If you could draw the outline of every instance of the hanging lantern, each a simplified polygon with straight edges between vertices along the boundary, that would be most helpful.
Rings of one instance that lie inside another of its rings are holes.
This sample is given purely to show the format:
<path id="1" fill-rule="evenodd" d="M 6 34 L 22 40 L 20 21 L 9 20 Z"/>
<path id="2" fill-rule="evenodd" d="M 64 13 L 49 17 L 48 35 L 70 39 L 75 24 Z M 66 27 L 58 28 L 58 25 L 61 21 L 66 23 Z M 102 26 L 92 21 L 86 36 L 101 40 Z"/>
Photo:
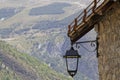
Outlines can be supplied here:
<path id="1" fill-rule="evenodd" d="M 79 58 L 82 56 L 80 55 L 79 55 L 77 50 L 74 50 L 74 48 L 72 46 L 71 49 L 66 51 L 66 52 L 65 56 L 63 56 L 66 60 L 67 72 L 68 70 L 69 75 L 73 77 L 73 75 L 74 77 L 77 72 L 78 68 Z"/>

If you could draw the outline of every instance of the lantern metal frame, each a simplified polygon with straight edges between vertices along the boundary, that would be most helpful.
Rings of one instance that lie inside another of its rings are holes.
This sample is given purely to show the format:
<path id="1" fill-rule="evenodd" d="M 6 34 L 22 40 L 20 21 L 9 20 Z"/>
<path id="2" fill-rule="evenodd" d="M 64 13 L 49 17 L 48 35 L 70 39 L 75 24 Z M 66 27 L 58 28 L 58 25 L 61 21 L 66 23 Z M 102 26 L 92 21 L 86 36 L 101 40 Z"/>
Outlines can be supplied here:
<path id="1" fill-rule="evenodd" d="M 71 77 L 75 76 L 76 72 L 77 74 L 78 68 L 79 58 L 81 58 L 81 55 L 79 55 L 77 50 L 74 50 L 73 46 L 71 46 L 70 50 L 67 50 L 65 55 L 62 57 L 66 59 L 66 62 L 67 70 L 70 76 L 73 76 Z M 76 58 L 77 60 L 77 61 L 76 64 L 77 62 L 76 69 L 74 70 L 69 70 L 69 65 L 67 59 L 69 59 L 70 57 L 71 59 Z"/>

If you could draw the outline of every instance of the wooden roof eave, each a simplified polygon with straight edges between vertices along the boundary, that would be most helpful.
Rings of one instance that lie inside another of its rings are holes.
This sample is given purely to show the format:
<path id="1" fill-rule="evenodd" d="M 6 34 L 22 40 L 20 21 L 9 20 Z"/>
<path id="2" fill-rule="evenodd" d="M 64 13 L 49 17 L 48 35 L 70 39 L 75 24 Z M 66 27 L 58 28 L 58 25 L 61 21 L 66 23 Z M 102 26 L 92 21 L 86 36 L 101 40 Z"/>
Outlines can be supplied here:
<path id="1" fill-rule="evenodd" d="M 101 15 L 102 15 L 107 11 L 109 10 L 107 9 L 111 9 L 110 8 L 113 3 L 110 2 L 110 0 L 108 0 L 102 4 L 100 5 L 102 6 L 97 7 L 97 10 L 96 8 L 95 13 L 93 13 L 89 16 L 87 17 L 86 22 L 82 22 L 81 24 L 77 26 L 75 30 L 71 31 L 71 33 L 68 33 L 68 35 L 70 38 L 72 43 L 74 43 L 79 39 L 82 37 L 92 29 L 94 28 L 94 24 L 98 23 L 101 17 Z M 94 21 L 94 17 L 96 17 L 96 14 L 98 18 Z"/>

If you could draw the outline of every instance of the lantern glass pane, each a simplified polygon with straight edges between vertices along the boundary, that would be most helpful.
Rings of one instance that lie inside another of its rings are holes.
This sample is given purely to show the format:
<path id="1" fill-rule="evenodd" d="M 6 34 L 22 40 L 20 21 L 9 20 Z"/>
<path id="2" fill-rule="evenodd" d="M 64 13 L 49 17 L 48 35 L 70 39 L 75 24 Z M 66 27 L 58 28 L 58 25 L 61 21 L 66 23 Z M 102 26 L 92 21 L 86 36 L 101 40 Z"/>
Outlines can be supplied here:
<path id="1" fill-rule="evenodd" d="M 68 68 L 68 70 L 73 71 L 75 71 L 77 67 L 77 58 L 67 58 Z"/>

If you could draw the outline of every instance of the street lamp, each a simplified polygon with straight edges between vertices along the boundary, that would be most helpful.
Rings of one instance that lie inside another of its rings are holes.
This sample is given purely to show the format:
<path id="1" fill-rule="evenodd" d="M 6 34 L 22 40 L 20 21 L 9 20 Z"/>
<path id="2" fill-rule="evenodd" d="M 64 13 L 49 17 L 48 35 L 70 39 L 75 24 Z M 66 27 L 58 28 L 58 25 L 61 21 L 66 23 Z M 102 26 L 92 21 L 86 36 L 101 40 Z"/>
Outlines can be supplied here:
<path id="1" fill-rule="evenodd" d="M 79 57 L 80 59 L 81 55 L 79 55 L 77 50 L 74 50 L 74 48 L 72 46 L 71 49 L 66 51 L 66 54 L 63 56 L 66 60 L 67 72 L 68 70 L 69 75 L 73 77 L 73 75 L 74 77 L 77 72 L 78 68 Z"/>

